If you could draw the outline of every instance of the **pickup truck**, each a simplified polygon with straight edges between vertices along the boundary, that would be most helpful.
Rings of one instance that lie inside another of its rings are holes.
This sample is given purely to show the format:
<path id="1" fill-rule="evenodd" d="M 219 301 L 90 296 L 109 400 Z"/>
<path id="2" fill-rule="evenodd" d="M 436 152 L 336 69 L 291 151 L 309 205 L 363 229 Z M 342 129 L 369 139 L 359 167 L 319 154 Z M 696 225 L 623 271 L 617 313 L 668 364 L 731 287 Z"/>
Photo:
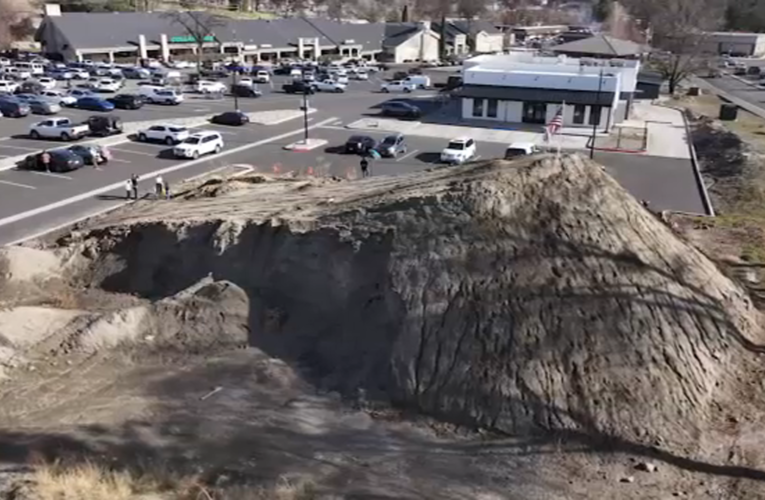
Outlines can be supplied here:
<path id="1" fill-rule="evenodd" d="M 313 84 L 313 87 L 318 91 L 331 92 L 340 93 L 345 91 L 347 85 L 330 79 L 320 81 Z"/>
<path id="2" fill-rule="evenodd" d="M 60 139 L 65 141 L 76 140 L 89 135 L 90 131 L 88 124 L 75 124 L 68 118 L 51 118 L 31 125 L 29 132 L 29 137 L 33 139 L 48 138 Z"/>

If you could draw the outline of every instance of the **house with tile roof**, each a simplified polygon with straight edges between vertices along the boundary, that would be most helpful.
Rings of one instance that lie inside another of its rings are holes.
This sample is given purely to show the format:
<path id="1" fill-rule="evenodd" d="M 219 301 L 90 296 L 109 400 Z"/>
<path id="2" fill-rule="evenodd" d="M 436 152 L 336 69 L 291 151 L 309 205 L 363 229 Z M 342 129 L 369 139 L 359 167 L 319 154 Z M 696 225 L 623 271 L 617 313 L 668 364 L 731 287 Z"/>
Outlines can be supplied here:
<path id="1" fill-rule="evenodd" d="M 647 48 L 640 44 L 628 40 L 624 40 L 603 34 L 597 35 L 566 43 L 551 47 L 551 51 L 558 54 L 564 54 L 571 57 L 598 58 L 638 58 L 647 52 Z"/>

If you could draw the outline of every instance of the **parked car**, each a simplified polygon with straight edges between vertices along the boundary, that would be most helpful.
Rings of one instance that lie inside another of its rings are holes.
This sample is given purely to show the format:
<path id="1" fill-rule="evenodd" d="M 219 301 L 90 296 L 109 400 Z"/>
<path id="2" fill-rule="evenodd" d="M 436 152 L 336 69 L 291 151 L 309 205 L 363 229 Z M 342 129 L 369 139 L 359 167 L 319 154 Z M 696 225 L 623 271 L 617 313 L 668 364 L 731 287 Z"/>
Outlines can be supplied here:
<path id="1" fill-rule="evenodd" d="M 419 107 L 402 101 L 391 101 L 381 104 L 381 114 L 385 116 L 409 118 L 419 118 L 421 115 L 421 111 Z"/>
<path id="2" fill-rule="evenodd" d="M 97 89 L 100 92 L 117 92 L 121 88 L 122 84 L 117 80 L 110 78 L 103 78 L 99 79 Z"/>
<path id="3" fill-rule="evenodd" d="M 76 100 L 78 100 L 83 97 L 98 97 L 89 89 L 82 89 L 76 88 L 68 91 L 67 95 L 71 96 L 71 97 L 75 98 L 75 103 L 72 105 L 76 104 Z"/>
<path id="4" fill-rule="evenodd" d="M 237 84 L 239 85 L 252 87 L 255 85 L 255 81 L 252 78 L 248 77 L 237 78 Z"/>
<path id="5" fill-rule="evenodd" d="M 6 75 L 11 75 L 18 79 L 25 80 L 31 78 L 32 74 L 31 71 L 13 66 L 5 67 L 3 70 Z"/>
<path id="6" fill-rule="evenodd" d="M 175 146 L 173 153 L 176 158 L 191 158 L 195 159 L 203 155 L 212 153 L 216 154 L 220 152 L 224 145 L 222 137 L 218 132 L 204 131 L 191 135 L 181 143 Z"/>
<path id="7" fill-rule="evenodd" d="M 52 89 L 54 90 L 46 90 L 40 93 L 40 96 L 44 97 L 52 101 L 57 103 L 62 106 L 70 106 L 76 103 L 77 98 L 66 94 L 60 90 Z"/>
<path id="8" fill-rule="evenodd" d="M 123 76 L 128 79 L 145 79 L 150 77 L 152 75 L 148 69 L 135 67 L 130 68 L 123 68 L 122 71 Z"/>
<path id="9" fill-rule="evenodd" d="M 8 80 L 0 80 L 0 93 L 13 94 L 20 85 L 14 81 Z"/>
<path id="10" fill-rule="evenodd" d="M 514 159 L 539 153 L 541 152 L 540 148 L 536 144 L 532 143 L 511 143 L 506 149 L 504 159 Z"/>
<path id="11" fill-rule="evenodd" d="M 177 144 L 187 139 L 190 135 L 189 130 L 185 127 L 169 124 L 165 125 L 155 125 L 138 132 L 137 137 L 140 142 L 154 141 L 163 142 L 169 145 Z"/>
<path id="12" fill-rule="evenodd" d="M 50 159 L 48 167 L 52 172 L 67 172 L 79 169 L 84 166 L 84 160 L 78 155 L 65 149 L 47 150 Z M 45 170 L 45 166 L 42 161 L 43 152 L 39 152 L 28 156 L 18 164 L 20 169 L 33 170 Z"/>
<path id="13" fill-rule="evenodd" d="M 402 92 L 407 93 L 411 92 L 417 88 L 415 84 L 400 80 L 390 82 L 381 84 L 381 92 L 385 93 L 394 92 Z"/>
<path id="14" fill-rule="evenodd" d="M 46 90 L 40 83 L 33 81 L 25 81 L 18 86 L 15 91 L 16 94 L 32 94 L 37 95 Z"/>
<path id="15" fill-rule="evenodd" d="M 291 94 L 313 94 L 315 91 L 313 86 L 300 80 L 294 80 L 293 82 L 287 83 L 282 86 L 282 90 L 286 93 Z"/>
<path id="16" fill-rule="evenodd" d="M 337 82 L 333 80 L 324 80 L 322 81 L 316 82 L 312 85 L 316 91 L 328 92 L 339 93 L 345 92 L 347 85 L 342 83 Z"/>
<path id="17" fill-rule="evenodd" d="M 270 76 L 268 72 L 268 71 L 263 70 L 259 70 L 254 76 L 254 81 L 257 83 L 269 83 L 270 81 Z"/>
<path id="18" fill-rule="evenodd" d="M 55 88 L 56 84 L 56 80 L 50 77 L 40 77 L 36 79 L 36 82 L 40 84 L 45 90 L 49 90 Z"/>
<path id="19" fill-rule="evenodd" d="M 463 137 L 453 139 L 449 142 L 446 148 L 441 152 L 440 157 L 441 162 L 452 164 L 460 164 L 475 158 L 477 149 L 475 142 L 472 138 Z"/>
<path id="20" fill-rule="evenodd" d="M 229 111 L 213 116 L 210 122 L 217 124 L 235 126 L 240 126 L 249 123 L 250 119 L 246 114 L 239 111 Z"/>
<path id="21" fill-rule="evenodd" d="M 222 93 L 226 91 L 226 85 L 220 82 L 207 80 L 199 80 L 196 84 L 196 91 L 200 93 Z"/>
<path id="22" fill-rule="evenodd" d="M 76 124 L 68 118 L 51 118 L 31 125 L 29 129 L 29 137 L 33 139 L 39 139 L 43 138 L 50 139 L 58 139 L 66 141 L 73 140 L 77 140 L 88 135 L 90 130 L 87 124 Z"/>
<path id="23" fill-rule="evenodd" d="M 85 123 L 88 125 L 91 135 L 100 136 L 105 136 L 114 135 L 122 133 L 123 129 L 122 121 L 119 117 L 111 115 L 96 115 L 88 117 Z"/>
<path id="24" fill-rule="evenodd" d="M 85 80 L 89 79 L 91 75 L 87 69 L 80 67 L 70 67 L 69 71 L 72 73 L 72 79 L 81 80 Z"/>
<path id="25" fill-rule="evenodd" d="M 359 135 L 353 135 L 346 142 L 344 148 L 345 153 L 352 154 L 366 154 L 371 150 L 375 149 L 378 143 L 372 137 Z"/>
<path id="26" fill-rule="evenodd" d="M 30 107 L 30 111 L 34 114 L 47 115 L 52 115 L 61 111 L 61 105 L 58 103 L 41 96 L 35 96 L 25 102 Z"/>
<path id="27" fill-rule="evenodd" d="M 99 97 L 93 96 L 86 96 L 78 99 L 74 107 L 81 109 L 96 111 L 110 111 L 114 110 L 115 106 L 110 102 L 106 100 Z"/>
<path id="28" fill-rule="evenodd" d="M 139 94 L 144 97 L 145 102 L 153 104 L 179 105 L 184 100 L 183 95 L 175 91 L 175 90 L 162 87 L 152 86 L 145 86 L 140 88 Z"/>
<path id="29" fill-rule="evenodd" d="M 144 104 L 144 100 L 142 96 L 134 94 L 119 94 L 110 98 L 106 99 L 113 104 L 114 104 L 115 108 L 124 109 L 129 109 L 133 110 L 140 109 Z"/>
<path id="30" fill-rule="evenodd" d="M 77 144 L 69 147 L 66 149 L 69 151 L 80 157 L 85 165 L 96 165 L 107 164 L 111 157 L 110 152 L 103 146 L 95 144 Z"/>
<path id="31" fill-rule="evenodd" d="M 411 75 L 406 78 L 403 81 L 405 84 L 414 85 L 415 88 L 425 89 L 430 88 L 431 84 L 431 78 L 425 75 Z"/>
<path id="32" fill-rule="evenodd" d="M 350 76 L 349 77 L 355 80 L 365 81 L 369 79 L 369 75 L 367 71 L 362 69 L 358 69 L 348 75 Z"/>
<path id="33" fill-rule="evenodd" d="M 261 96 L 262 92 L 256 88 L 244 85 L 233 85 L 231 88 L 231 94 L 237 97 L 249 97 L 256 98 Z"/>
<path id="34" fill-rule="evenodd" d="M 400 154 L 405 154 L 408 149 L 404 136 L 401 134 L 394 134 L 385 137 L 375 148 L 378 153 L 382 156 L 395 158 Z"/>
<path id="35" fill-rule="evenodd" d="M 31 113 L 31 108 L 26 104 L 11 97 L 0 99 L 0 112 L 2 116 L 20 118 L 27 116 Z"/>

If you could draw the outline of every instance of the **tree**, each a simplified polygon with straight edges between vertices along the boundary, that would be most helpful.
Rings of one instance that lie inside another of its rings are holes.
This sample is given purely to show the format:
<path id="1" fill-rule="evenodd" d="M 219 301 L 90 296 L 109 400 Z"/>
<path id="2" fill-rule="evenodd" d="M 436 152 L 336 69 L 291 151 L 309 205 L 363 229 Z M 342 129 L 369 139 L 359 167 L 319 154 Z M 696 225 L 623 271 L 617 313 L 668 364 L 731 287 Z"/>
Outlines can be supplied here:
<path id="1" fill-rule="evenodd" d="M 761 0 L 731 0 L 729 3 L 725 13 L 725 24 L 727 29 L 739 31 L 765 32 L 765 3 Z"/>
<path id="2" fill-rule="evenodd" d="M 597 0 L 593 6 L 593 16 L 595 20 L 599 22 L 603 22 L 607 20 L 611 12 L 613 4 L 613 0 Z"/>
<path id="3" fill-rule="evenodd" d="M 204 54 L 204 45 L 210 36 L 219 43 L 220 42 L 215 35 L 215 29 L 226 25 L 226 18 L 204 10 L 171 10 L 160 15 L 164 18 L 167 19 L 172 23 L 182 28 L 187 36 L 196 44 L 196 61 L 197 71 L 201 72 L 202 63 Z M 191 8 L 190 4 L 187 3 L 181 7 Z"/>
<path id="4" fill-rule="evenodd" d="M 668 82 L 670 93 L 674 93 L 680 83 L 697 71 L 708 65 L 704 55 L 705 34 L 719 27 L 723 16 L 724 7 L 719 0 L 626 0 L 627 7 L 634 16 L 638 16 L 653 32 L 654 45 L 663 51 L 653 59 L 654 66 Z"/>
<path id="5" fill-rule="evenodd" d="M 33 9 L 28 5 L 21 2 L 10 0 L 0 0 L 0 49 L 6 49 L 10 48 L 14 42 L 27 38 L 34 33 L 33 17 L 35 13 Z"/>

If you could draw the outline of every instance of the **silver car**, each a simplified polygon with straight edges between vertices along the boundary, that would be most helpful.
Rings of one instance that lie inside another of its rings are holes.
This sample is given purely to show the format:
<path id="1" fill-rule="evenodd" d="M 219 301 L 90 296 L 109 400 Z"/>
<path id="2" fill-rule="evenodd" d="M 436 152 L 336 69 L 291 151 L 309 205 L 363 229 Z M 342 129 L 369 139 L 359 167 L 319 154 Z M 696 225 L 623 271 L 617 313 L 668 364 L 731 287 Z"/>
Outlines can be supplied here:
<path id="1" fill-rule="evenodd" d="M 46 115 L 50 115 L 55 114 L 61 111 L 61 107 L 60 104 L 45 98 L 39 97 L 37 98 L 30 99 L 26 101 L 29 106 L 32 113 L 35 114 Z"/>

